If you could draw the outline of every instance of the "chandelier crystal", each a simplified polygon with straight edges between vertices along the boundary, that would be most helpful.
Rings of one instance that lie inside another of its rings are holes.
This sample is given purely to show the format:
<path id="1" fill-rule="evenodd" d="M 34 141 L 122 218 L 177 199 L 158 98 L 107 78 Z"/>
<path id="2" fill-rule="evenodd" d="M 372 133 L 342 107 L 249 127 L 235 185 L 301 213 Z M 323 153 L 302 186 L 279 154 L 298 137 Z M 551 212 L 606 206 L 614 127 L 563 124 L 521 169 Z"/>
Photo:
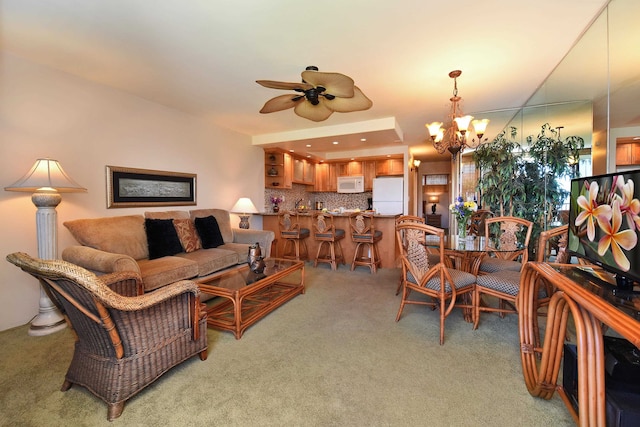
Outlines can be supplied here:
<path id="1" fill-rule="evenodd" d="M 467 148 L 476 148 L 481 142 L 489 121 L 488 119 L 474 120 L 473 116 L 463 114 L 459 104 L 461 98 L 458 94 L 457 79 L 461 74 L 461 70 L 454 70 L 449 73 L 449 77 L 454 80 L 454 86 L 453 95 L 450 99 L 451 103 L 451 109 L 446 123 L 440 122 L 435 122 L 424 125 L 427 127 L 434 146 L 440 155 L 446 151 L 450 152 L 454 161 L 457 156 L 457 154 Z M 470 141 L 467 134 L 471 123 L 477 138 Z"/>

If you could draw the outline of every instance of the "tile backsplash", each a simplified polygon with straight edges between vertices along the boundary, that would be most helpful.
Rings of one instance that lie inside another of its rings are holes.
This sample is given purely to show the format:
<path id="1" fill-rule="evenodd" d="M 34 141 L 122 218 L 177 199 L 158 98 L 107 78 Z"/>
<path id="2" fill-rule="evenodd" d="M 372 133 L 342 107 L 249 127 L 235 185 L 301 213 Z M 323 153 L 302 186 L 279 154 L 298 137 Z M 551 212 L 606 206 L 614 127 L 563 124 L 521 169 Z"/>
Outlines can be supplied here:
<path id="1" fill-rule="evenodd" d="M 310 207 L 313 208 L 316 202 L 323 202 L 325 208 L 330 210 L 342 207 L 346 209 L 366 209 L 368 205 L 367 199 L 372 197 L 372 192 L 357 193 L 351 194 L 328 192 L 313 193 L 306 190 L 308 186 L 297 184 L 293 184 L 293 189 L 265 189 L 264 203 L 264 207 L 257 206 L 258 209 L 267 212 L 272 212 L 272 208 L 271 197 L 284 197 L 284 201 L 280 205 L 280 209 L 294 209 L 297 201 L 302 200 L 300 204 L 306 206 L 310 203 Z"/>

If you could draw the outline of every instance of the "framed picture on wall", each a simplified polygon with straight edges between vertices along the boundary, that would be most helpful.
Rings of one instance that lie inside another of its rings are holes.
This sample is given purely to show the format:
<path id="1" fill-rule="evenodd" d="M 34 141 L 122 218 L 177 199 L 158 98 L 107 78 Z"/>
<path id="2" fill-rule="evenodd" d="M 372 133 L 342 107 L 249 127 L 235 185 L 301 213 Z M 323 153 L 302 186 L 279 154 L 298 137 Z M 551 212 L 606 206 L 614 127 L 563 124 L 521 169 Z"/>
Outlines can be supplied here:
<path id="1" fill-rule="evenodd" d="M 111 166 L 106 166 L 107 198 L 107 208 L 143 207 L 162 206 L 196 205 L 196 174 L 140 169 Z"/>

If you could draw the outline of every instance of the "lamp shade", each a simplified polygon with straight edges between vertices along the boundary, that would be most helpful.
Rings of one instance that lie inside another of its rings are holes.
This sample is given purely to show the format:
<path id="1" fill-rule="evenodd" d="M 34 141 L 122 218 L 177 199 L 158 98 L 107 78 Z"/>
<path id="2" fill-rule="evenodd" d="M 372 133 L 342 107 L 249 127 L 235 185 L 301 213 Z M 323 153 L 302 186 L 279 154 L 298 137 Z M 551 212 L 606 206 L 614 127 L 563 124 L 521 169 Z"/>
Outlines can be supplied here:
<path id="1" fill-rule="evenodd" d="M 84 192 L 88 190 L 81 186 L 68 176 L 57 160 L 45 158 L 43 159 L 38 159 L 30 170 L 21 178 L 13 184 L 5 188 L 6 191 L 36 192 L 36 190 L 44 188 L 57 190 L 59 192 Z"/>
<path id="2" fill-rule="evenodd" d="M 428 199 L 430 203 L 439 203 L 439 196 L 435 195 L 430 195 Z"/>
<path id="3" fill-rule="evenodd" d="M 241 213 L 246 214 L 253 213 L 257 213 L 258 211 L 253 203 L 250 199 L 251 198 L 243 197 L 238 200 L 232 208 L 230 212 L 237 213 Z"/>

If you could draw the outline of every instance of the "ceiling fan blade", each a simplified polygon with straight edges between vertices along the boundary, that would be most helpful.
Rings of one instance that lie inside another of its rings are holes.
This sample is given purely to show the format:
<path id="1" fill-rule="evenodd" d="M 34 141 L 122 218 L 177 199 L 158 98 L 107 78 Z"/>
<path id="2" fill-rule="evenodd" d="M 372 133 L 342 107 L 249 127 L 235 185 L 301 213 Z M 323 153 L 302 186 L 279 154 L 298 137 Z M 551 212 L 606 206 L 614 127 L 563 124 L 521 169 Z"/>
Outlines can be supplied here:
<path id="1" fill-rule="evenodd" d="M 306 83 L 299 83 L 283 82 L 268 80 L 257 80 L 256 83 L 268 88 L 288 90 L 302 90 L 302 91 L 310 89 L 314 86 Z"/>
<path id="2" fill-rule="evenodd" d="M 275 97 L 266 102 L 260 111 L 263 114 L 275 112 L 284 110 L 295 107 L 297 105 L 304 102 L 305 99 L 303 95 L 288 94 L 290 95 L 283 95 Z"/>
<path id="3" fill-rule="evenodd" d="M 325 93 L 328 93 L 337 97 L 349 98 L 354 96 L 354 80 L 347 76 L 339 73 L 332 73 L 313 71 L 302 71 L 302 77 L 304 81 L 314 86 L 314 87 L 321 86 L 326 89 Z"/>
<path id="4" fill-rule="evenodd" d="M 314 121 L 318 122 L 326 120 L 333 112 L 330 108 L 327 107 L 323 99 L 321 99 L 319 104 L 314 106 L 309 102 L 304 102 L 300 103 L 295 107 L 294 111 L 298 116 Z"/>
<path id="5" fill-rule="evenodd" d="M 366 110 L 372 107 L 373 104 L 371 100 L 365 96 L 363 92 L 356 86 L 354 86 L 354 96 L 350 98 L 343 98 L 337 97 L 332 100 L 328 100 L 324 97 L 322 100 L 326 106 L 336 112 L 348 112 Z"/>

